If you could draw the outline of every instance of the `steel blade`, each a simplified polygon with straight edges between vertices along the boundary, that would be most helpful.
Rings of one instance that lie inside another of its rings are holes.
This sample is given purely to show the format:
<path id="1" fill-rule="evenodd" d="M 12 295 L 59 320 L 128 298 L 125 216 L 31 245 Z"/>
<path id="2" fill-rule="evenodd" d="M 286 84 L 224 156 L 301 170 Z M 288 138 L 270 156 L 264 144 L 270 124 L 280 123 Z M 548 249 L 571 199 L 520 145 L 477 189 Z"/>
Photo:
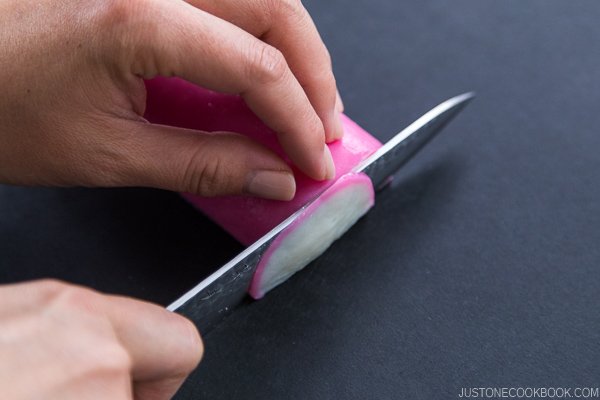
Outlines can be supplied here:
<path id="1" fill-rule="evenodd" d="M 247 291 L 255 271 L 264 253 L 275 238 L 303 213 L 306 208 L 328 188 L 325 188 L 309 202 L 245 250 L 167 307 L 167 309 L 181 314 L 192 320 L 203 335 L 207 334 L 227 315 L 247 298 Z M 399 133 L 359 165 L 354 171 L 366 173 L 372 180 L 375 187 L 379 187 L 395 172 L 415 154 L 456 115 L 462 110 L 475 95 L 471 93 L 467 93 L 445 101 L 425 114 Z"/>
<path id="2" fill-rule="evenodd" d="M 211 331 L 223 318 L 234 310 L 246 298 L 248 288 L 262 256 L 274 239 L 301 214 L 313 201 L 306 204 L 234 258 L 167 307 L 168 310 L 182 314 L 194 322 L 200 331 L 204 335 Z"/>
<path id="3" fill-rule="evenodd" d="M 357 167 L 354 171 L 366 173 L 371 179 L 375 188 L 380 188 L 392 174 L 400 168 L 439 132 L 475 97 L 474 93 L 470 92 L 452 98 L 440 104 L 422 116 L 387 142 Z"/>

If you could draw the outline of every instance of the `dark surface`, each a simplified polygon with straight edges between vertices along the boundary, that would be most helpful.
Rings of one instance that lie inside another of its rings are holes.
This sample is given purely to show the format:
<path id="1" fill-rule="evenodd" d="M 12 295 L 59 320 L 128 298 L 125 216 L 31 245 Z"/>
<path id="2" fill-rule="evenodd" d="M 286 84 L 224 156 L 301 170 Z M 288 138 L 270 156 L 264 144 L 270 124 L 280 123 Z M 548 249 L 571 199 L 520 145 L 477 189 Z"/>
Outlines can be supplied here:
<path id="1" fill-rule="evenodd" d="M 455 399 L 463 386 L 600 386 L 600 131 L 600 31 L 598 2 L 538 1 L 483 1 L 313 0 L 305 1 L 331 51 L 348 114 L 384 141 L 439 101 L 468 90 L 475 90 L 479 96 L 426 150 L 403 169 L 393 187 L 379 194 L 376 207 L 318 260 L 261 301 L 248 304 L 235 313 L 207 338 L 205 360 L 180 392 L 180 399 Z M 107 291 L 127 294 L 167 304 L 239 251 L 242 247 L 173 194 L 151 190 L 32 189 L 0 187 L 0 282 L 9 282 L 50 275 Z"/>

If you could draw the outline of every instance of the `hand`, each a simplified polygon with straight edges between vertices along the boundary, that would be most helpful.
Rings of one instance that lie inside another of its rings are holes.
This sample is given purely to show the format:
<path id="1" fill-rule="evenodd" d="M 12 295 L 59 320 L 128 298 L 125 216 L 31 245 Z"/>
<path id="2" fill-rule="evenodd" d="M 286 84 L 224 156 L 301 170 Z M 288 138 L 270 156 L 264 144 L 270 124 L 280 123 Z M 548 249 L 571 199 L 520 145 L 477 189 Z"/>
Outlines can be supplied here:
<path id="1" fill-rule="evenodd" d="M 53 281 L 38 281 L 30 283 L 0 286 L 0 398 L 16 400 L 34 399 L 55 400 L 133 399 L 140 400 L 165 400 L 171 398 L 190 371 L 195 368 L 203 352 L 202 342 L 193 324 L 184 318 L 155 305 L 121 297 L 103 295 L 92 290 Z"/>
<path id="2" fill-rule="evenodd" d="M 326 143 L 342 136 L 339 114 L 341 109 L 329 55 L 310 17 L 299 0 L 151 0 L 5 0 L 0 2 L 0 115 L 0 182 L 31 185 L 148 186 L 195 193 L 208 196 L 247 193 L 260 196 L 268 193 L 253 192 L 252 178 L 260 171 L 280 172 L 272 183 L 280 189 L 269 195 L 281 199 L 290 199 L 296 190 L 289 166 L 272 152 L 237 134 L 213 135 L 151 124 L 144 120 L 145 94 L 143 79 L 159 75 L 180 77 L 209 89 L 241 95 L 253 111 L 278 133 L 279 141 L 293 162 L 306 174 L 320 180 L 334 177 L 335 170 Z"/>

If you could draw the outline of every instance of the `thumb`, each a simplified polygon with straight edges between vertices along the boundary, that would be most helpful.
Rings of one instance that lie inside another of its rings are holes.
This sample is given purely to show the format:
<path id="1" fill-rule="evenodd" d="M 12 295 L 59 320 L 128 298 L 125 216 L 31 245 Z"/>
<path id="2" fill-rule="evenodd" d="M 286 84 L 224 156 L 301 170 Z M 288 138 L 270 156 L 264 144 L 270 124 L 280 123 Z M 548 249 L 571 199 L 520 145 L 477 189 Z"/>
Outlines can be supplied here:
<path id="1" fill-rule="evenodd" d="M 210 133 L 153 124 L 127 121 L 126 124 L 133 123 L 136 127 L 123 127 L 122 132 L 129 132 L 126 142 L 126 150 L 129 161 L 125 171 L 119 171 L 127 185 L 154 187 L 190 193 L 208 197 L 228 195 L 248 195 L 278 200 L 291 200 L 295 193 L 295 181 L 290 167 L 276 154 L 253 140 L 238 134 L 227 132 Z"/>

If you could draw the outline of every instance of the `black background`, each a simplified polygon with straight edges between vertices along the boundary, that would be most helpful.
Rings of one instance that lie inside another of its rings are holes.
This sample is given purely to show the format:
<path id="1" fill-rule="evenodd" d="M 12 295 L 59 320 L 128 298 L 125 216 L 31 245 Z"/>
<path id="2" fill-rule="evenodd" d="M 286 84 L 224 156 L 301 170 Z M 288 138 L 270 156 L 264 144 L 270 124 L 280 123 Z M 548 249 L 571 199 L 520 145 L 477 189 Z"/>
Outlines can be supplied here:
<path id="1" fill-rule="evenodd" d="M 378 195 L 376 207 L 314 263 L 259 302 L 250 303 L 232 315 L 207 338 L 205 359 L 177 396 L 181 399 L 426 399 L 457 398 L 462 386 L 600 386 L 600 181 L 600 108 L 600 3 L 591 1 L 391 0 L 311 0 L 305 2 L 330 49 L 347 114 L 384 141 L 441 100 L 472 89 L 479 97 L 435 140 L 399 174 L 393 186 Z M 0 283 L 52 276 L 110 292 L 127 294 L 166 305 L 243 248 L 173 193 L 144 189 L 37 189 L 0 186 Z"/>

